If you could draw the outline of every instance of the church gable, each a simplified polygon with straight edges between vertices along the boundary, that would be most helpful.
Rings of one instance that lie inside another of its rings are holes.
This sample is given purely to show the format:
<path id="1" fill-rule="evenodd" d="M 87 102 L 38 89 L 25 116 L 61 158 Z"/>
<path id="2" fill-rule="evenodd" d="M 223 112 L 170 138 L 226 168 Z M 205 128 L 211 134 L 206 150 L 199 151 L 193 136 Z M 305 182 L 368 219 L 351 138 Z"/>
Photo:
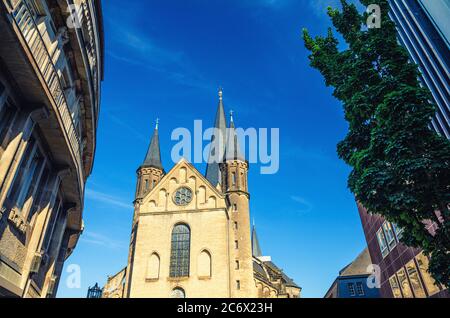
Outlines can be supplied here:
<path id="1" fill-rule="evenodd" d="M 144 198 L 141 209 L 141 213 L 180 211 L 185 211 L 209 209 L 226 208 L 225 198 L 216 188 L 211 185 L 195 167 L 184 159 L 181 159 L 172 169 Z"/>

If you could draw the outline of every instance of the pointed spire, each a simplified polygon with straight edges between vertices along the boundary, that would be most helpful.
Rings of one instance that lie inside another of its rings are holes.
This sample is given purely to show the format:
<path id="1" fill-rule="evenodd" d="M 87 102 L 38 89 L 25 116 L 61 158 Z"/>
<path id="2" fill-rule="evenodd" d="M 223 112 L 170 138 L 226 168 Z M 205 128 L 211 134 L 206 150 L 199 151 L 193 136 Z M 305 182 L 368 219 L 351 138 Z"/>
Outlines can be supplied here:
<path id="1" fill-rule="evenodd" d="M 261 257 L 263 256 L 262 253 L 257 236 L 256 229 L 255 225 L 253 225 L 252 234 L 252 253 L 254 257 Z"/>
<path id="2" fill-rule="evenodd" d="M 160 147 L 159 138 L 159 119 L 157 119 L 154 131 L 149 148 L 148 149 L 144 162 L 142 166 L 152 167 L 157 168 L 163 170 L 161 159 Z"/>
<path id="3" fill-rule="evenodd" d="M 241 153 L 240 147 L 237 134 L 235 129 L 234 118 L 233 119 L 234 112 L 230 110 L 230 126 L 228 130 L 228 133 L 225 154 L 225 160 L 240 160 L 245 161 L 245 158 Z"/>
<path id="4" fill-rule="evenodd" d="M 226 127 L 227 127 L 225 114 L 223 102 L 223 91 L 220 87 L 218 92 L 219 102 L 215 120 L 214 128 L 220 132 L 219 136 L 213 135 L 211 141 L 211 148 L 208 160 L 208 163 L 206 171 L 206 178 L 212 185 L 216 186 L 220 183 L 221 179 L 221 175 L 219 165 L 220 160 L 219 156 L 224 154 L 226 141 Z M 218 149 L 212 145 L 216 145 Z"/>

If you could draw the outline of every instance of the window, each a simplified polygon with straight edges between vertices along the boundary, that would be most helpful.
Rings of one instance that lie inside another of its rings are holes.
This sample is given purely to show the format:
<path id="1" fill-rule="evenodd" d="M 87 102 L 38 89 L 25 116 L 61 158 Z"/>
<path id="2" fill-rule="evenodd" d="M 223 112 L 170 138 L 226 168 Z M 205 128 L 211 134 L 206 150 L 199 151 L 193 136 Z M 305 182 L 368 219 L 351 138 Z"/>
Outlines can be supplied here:
<path id="1" fill-rule="evenodd" d="M 416 258 L 419 270 L 426 288 L 428 292 L 429 296 L 432 296 L 439 292 L 440 290 L 435 281 L 428 272 L 429 261 L 427 257 L 422 253 L 416 257 Z"/>
<path id="2" fill-rule="evenodd" d="M 401 298 L 403 297 L 402 294 L 397 278 L 395 274 L 389 279 L 389 280 L 391 287 L 391 288 L 394 298 Z"/>
<path id="3" fill-rule="evenodd" d="M 402 267 L 397 273 L 397 275 L 399 282 L 404 298 L 413 298 L 413 296 L 405 270 Z"/>
<path id="4" fill-rule="evenodd" d="M 400 241 L 401 240 L 404 229 L 400 227 L 394 223 L 392 223 L 392 226 L 393 228 L 398 241 Z"/>
<path id="5" fill-rule="evenodd" d="M 237 212 L 238 208 L 237 209 L 237 204 L 233 204 L 233 211 L 236 212 Z"/>
<path id="6" fill-rule="evenodd" d="M 377 233 L 377 238 L 381 253 L 383 257 L 387 256 L 387 255 L 389 252 L 388 247 L 385 236 L 384 237 L 383 229 L 380 229 Z"/>
<path id="7" fill-rule="evenodd" d="M 396 246 L 396 242 L 394 233 L 391 223 L 387 222 L 384 222 L 382 226 L 390 251 L 391 250 Z"/>
<path id="8" fill-rule="evenodd" d="M 236 265 L 235 268 L 237 270 L 241 269 L 240 268 L 240 263 L 237 259 L 235 262 Z"/>
<path id="9" fill-rule="evenodd" d="M 185 291 L 181 288 L 178 287 L 178 288 L 173 289 L 170 296 L 172 298 L 186 298 L 186 296 Z"/>
<path id="10" fill-rule="evenodd" d="M 421 281 L 415 264 L 414 260 L 413 258 L 406 266 L 407 271 L 410 281 L 413 290 L 416 298 L 426 298 L 426 295 Z"/>
<path id="11" fill-rule="evenodd" d="M 235 186 L 236 184 L 236 174 L 234 171 L 232 174 L 232 186 Z"/>
<path id="12" fill-rule="evenodd" d="M 239 248 L 239 244 L 238 240 L 235 240 L 235 249 L 238 249 Z"/>
<path id="13" fill-rule="evenodd" d="M 237 280 L 236 283 L 236 289 L 239 290 L 241 289 L 241 284 L 240 280 Z"/>
<path id="14" fill-rule="evenodd" d="M 48 185 L 50 177 L 50 172 L 48 168 L 49 167 L 45 167 L 43 172 L 35 195 L 35 199 L 33 200 L 33 204 L 27 217 L 27 222 L 31 222 L 35 213 L 39 211 L 43 208 L 44 204 L 44 199 L 46 191 L 46 189 Z"/>
<path id="15" fill-rule="evenodd" d="M 49 251 L 50 244 L 54 231 L 55 230 L 58 217 L 61 212 L 62 208 L 62 204 L 60 198 L 59 200 L 59 196 L 56 200 L 50 213 L 51 213 L 50 219 L 46 227 L 44 239 L 43 244 L 43 248 L 45 251 Z"/>
<path id="16" fill-rule="evenodd" d="M 365 295 L 364 290 L 363 284 L 361 282 L 357 282 L 359 283 L 356 283 L 356 289 L 359 296 L 363 296 Z"/>
<path id="17" fill-rule="evenodd" d="M 355 288 L 353 283 L 348 283 L 347 285 L 350 296 L 354 297 L 355 296 L 356 296 Z"/>
<path id="18" fill-rule="evenodd" d="M 17 113 L 17 109 L 14 107 L 8 102 L 6 102 L 3 107 L 0 104 L 0 157 L 5 148 L 6 149 L 8 141 L 8 133 L 13 124 L 15 118 Z M 0 97 L 1 99 L 1 95 L 0 93 Z"/>
<path id="19" fill-rule="evenodd" d="M 145 190 L 146 192 L 149 188 L 149 180 L 147 179 L 145 179 Z"/>
<path id="20" fill-rule="evenodd" d="M 238 230 L 238 222 L 234 222 L 234 226 L 235 230 Z"/>
<path id="21" fill-rule="evenodd" d="M 152 180 L 152 190 L 156 185 L 156 180 Z"/>
<path id="22" fill-rule="evenodd" d="M 16 172 L 12 185 L 9 190 L 8 195 L 8 203 L 10 204 L 10 208 L 14 208 L 17 202 L 24 187 L 24 184 L 29 176 L 28 171 L 36 150 L 36 143 L 34 138 L 30 137 L 25 151 L 21 158 L 21 162 Z"/>
<path id="23" fill-rule="evenodd" d="M 180 224 L 175 226 L 172 232 L 171 252 L 170 269 L 170 277 L 185 277 L 189 276 L 190 256 L 190 230 L 188 226 L 184 224 Z"/>

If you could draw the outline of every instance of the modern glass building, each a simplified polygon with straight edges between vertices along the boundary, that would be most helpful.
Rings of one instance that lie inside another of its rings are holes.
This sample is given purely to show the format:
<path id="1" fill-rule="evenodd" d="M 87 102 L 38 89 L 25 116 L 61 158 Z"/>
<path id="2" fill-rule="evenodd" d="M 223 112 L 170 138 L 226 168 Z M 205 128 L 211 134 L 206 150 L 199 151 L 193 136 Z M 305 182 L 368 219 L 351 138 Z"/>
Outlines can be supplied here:
<path id="1" fill-rule="evenodd" d="M 450 81 L 449 77 L 450 63 L 450 46 L 449 42 L 450 36 L 450 0 L 390 0 L 391 8 L 390 16 L 397 25 L 398 28 L 399 40 L 407 49 L 413 61 L 418 64 L 422 75 L 421 78 L 422 84 L 430 89 L 437 107 L 437 112 L 432 124 L 433 128 L 440 134 L 450 139 Z"/>

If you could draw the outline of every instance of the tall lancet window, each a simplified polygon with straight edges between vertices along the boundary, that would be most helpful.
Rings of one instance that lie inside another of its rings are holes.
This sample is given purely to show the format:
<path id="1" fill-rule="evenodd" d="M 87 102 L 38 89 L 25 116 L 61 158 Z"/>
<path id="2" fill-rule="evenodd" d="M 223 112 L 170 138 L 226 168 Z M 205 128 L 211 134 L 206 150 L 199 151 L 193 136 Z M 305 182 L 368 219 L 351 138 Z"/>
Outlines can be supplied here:
<path id="1" fill-rule="evenodd" d="M 189 276 L 190 258 L 190 231 L 189 227 L 185 224 L 179 224 L 174 227 L 172 234 L 171 251 L 170 273 L 170 277 L 185 277 Z"/>

